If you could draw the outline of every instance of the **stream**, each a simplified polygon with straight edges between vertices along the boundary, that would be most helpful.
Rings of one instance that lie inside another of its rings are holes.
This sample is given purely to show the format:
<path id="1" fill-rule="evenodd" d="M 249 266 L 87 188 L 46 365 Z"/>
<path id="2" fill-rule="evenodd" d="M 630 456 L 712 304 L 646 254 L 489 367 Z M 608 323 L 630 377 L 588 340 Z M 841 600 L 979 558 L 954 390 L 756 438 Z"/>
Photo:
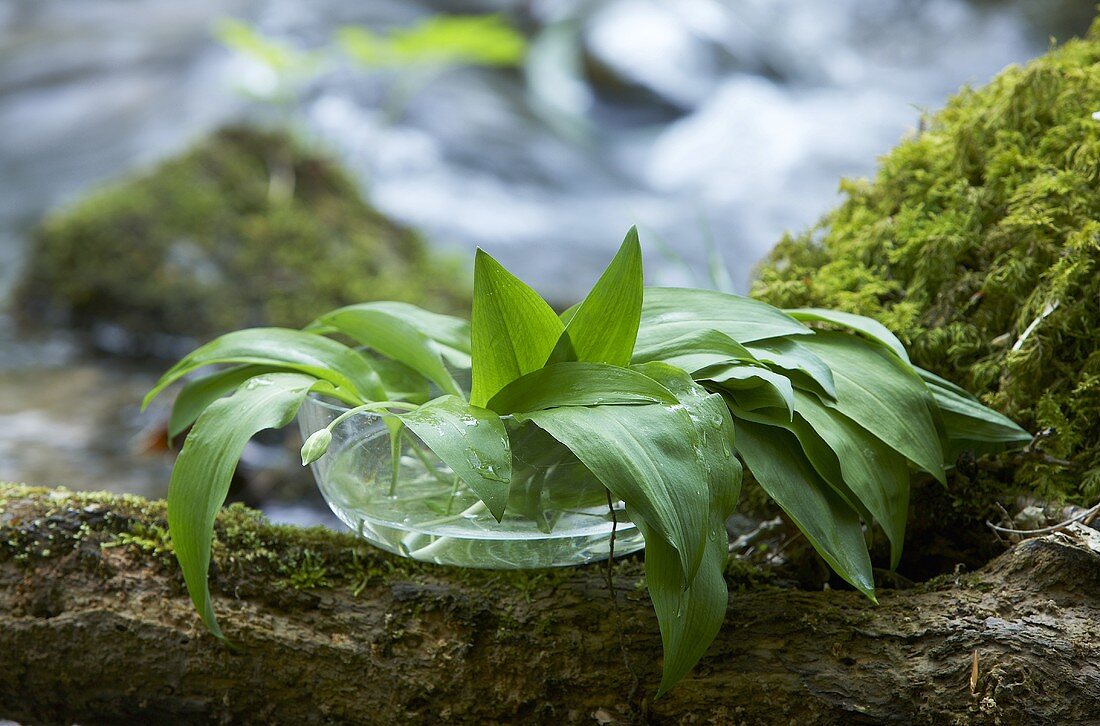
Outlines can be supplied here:
<path id="1" fill-rule="evenodd" d="M 1016 4 L 959 0 L 835 0 L 606 0 L 599 2 L 400 1 L 174 0 L 9 0 L 0 6 L 0 303 L 19 276 L 31 229 L 43 213 L 102 183 L 172 154 L 203 133 L 229 120 L 283 115 L 304 135 L 329 149 L 360 178 L 369 200 L 388 215 L 423 230 L 436 245 L 468 252 L 479 244 L 553 300 L 568 300 L 585 291 L 633 223 L 642 231 L 650 284 L 707 284 L 708 243 L 720 250 L 734 288 L 746 290 L 753 266 L 786 231 L 806 228 L 836 201 L 838 179 L 872 173 L 875 158 L 916 128 L 922 109 L 934 110 L 963 84 L 982 84 L 1004 66 L 1042 53 L 1047 41 Z M 0 479 L 164 496 L 172 458 L 151 442 L 165 410 L 138 413 L 140 399 L 162 366 L 91 357 L 63 333 L 48 331 L 21 337 L 0 317 Z M 223 15 L 246 18 L 266 34 L 306 48 L 320 48 L 342 24 L 407 25 L 431 11 L 504 12 L 534 39 L 524 71 L 455 69 L 428 76 L 396 111 L 382 103 L 401 80 L 336 64 L 303 84 L 291 111 L 250 100 L 272 82 L 255 64 L 223 48 L 211 37 L 210 26 Z M 257 503 L 281 522 L 334 523 L 295 465 L 286 448 L 260 443 L 249 449 L 245 464 L 267 482 Z"/>

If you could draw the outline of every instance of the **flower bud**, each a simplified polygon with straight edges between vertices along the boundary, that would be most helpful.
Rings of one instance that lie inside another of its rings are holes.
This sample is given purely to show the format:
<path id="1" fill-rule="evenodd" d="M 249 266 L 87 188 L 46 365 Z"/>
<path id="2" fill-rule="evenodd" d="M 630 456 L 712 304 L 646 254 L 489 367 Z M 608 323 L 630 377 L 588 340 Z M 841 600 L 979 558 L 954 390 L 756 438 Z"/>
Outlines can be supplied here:
<path id="1" fill-rule="evenodd" d="M 332 440 L 332 434 L 329 429 L 323 428 L 310 435 L 306 440 L 301 450 L 301 457 L 303 466 L 308 465 L 316 461 L 325 454 Z"/>

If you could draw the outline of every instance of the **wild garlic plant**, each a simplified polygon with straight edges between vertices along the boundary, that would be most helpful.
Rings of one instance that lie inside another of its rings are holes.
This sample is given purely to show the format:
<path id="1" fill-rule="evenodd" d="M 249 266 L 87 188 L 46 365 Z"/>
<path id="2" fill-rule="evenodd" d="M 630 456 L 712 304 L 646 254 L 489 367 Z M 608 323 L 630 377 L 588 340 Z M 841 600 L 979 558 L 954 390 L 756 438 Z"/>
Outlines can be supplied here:
<path id="1" fill-rule="evenodd" d="M 308 438 L 301 454 L 305 464 L 325 455 L 333 427 L 360 413 L 382 414 L 393 433 L 407 426 L 500 520 L 508 504 L 513 468 L 510 433 L 502 417 L 533 424 L 569 449 L 624 507 L 644 536 L 646 581 L 664 640 L 662 694 L 693 667 L 714 639 L 725 618 L 728 595 L 722 571 L 729 555 L 724 523 L 736 507 L 745 467 L 840 577 L 874 601 L 874 581 L 864 528 L 879 525 L 891 544 L 891 567 L 901 558 L 912 471 L 921 469 L 945 483 L 945 465 L 964 449 L 993 450 L 1030 440 L 1026 432 L 954 385 L 912 365 L 901 342 L 882 325 L 868 318 L 821 309 L 781 310 L 749 298 L 702 289 L 645 288 L 637 232 L 632 228 L 614 259 L 583 301 L 559 315 L 539 295 L 480 249 L 476 254 L 471 322 L 391 301 L 352 305 L 323 315 L 303 330 L 267 328 L 233 332 L 200 347 L 169 370 L 146 397 L 146 404 L 173 383 L 206 366 L 224 366 L 183 386 L 170 416 L 170 437 L 190 429 L 172 475 L 168 497 L 169 529 L 192 598 L 209 630 L 221 638 L 207 582 L 214 521 L 242 450 L 256 431 L 289 425 L 308 395 L 327 397 L 348 406 L 348 412 Z M 469 368 L 472 386 L 465 392 L 451 373 Z M 428 401 L 428 382 L 443 393 Z"/>

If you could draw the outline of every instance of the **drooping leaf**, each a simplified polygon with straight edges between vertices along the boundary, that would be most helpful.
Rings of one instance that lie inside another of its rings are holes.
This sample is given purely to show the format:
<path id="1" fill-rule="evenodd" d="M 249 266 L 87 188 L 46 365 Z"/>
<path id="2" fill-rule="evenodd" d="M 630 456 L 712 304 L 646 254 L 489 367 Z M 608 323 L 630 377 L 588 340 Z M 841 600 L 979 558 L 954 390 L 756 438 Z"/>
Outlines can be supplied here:
<path id="1" fill-rule="evenodd" d="M 871 563 L 857 512 L 822 479 L 804 455 L 795 437 L 782 429 L 735 418 L 737 449 L 757 482 L 801 530 L 811 544 L 840 576 L 873 600 L 874 587 Z"/>
<path id="2" fill-rule="evenodd" d="M 231 396 L 213 401 L 197 419 L 174 466 L 168 493 L 168 525 L 174 548 L 192 600 L 210 631 L 219 638 L 224 637 L 216 621 L 207 583 L 213 527 L 216 514 L 224 502 L 232 475 L 245 446 L 251 437 L 261 429 L 285 427 L 293 420 L 305 397 L 319 381 L 309 375 L 290 373 L 269 373 L 251 378 Z"/>
<path id="3" fill-rule="evenodd" d="M 837 392 L 836 401 L 827 403 L 906 457 L 917 466 L 945 482 L 943 466 L 944 457 L 937 428 L 931 414 L 932 402 L 927 388 L 907 364 L 881 346 L 867 343 L 850 335 L 826 331 L 821 331 L 798 341 L 826 362 L 833 371 Z"/>
<path id="4" fill-rule="evenodd" d="M 707 290 L 651 287 L 645 289 L 636 349 L 646 350 L 668 340 L 703 329 L 713 329 L 725 334 L 741 344 L 788 335 L 811 335 L 812 330 L 776 308 L 750 298 Z"/>
<path id="5" fill-rule="evenodd" d="M 910 479 L 905 458 L 837 410 L 824 405 L 813 395 L 795 391 L 795 410 L 835 453 L 843 480 L 883 529 L 891 544 L 891 566 L 896 568 L 901 556 L 909 503 Z"/>
<path id="6" fill-rule="evenodd" d="M 170 442 L 190 426 L 211 403 L 232 393 L 245 381 L 255 376 L 279 370 L 268 366 L 245 366 L 231 367 L 188 381 L 177 396 L 173 404 L 167 427 L 167 437 Z"/>
<path id="7" fill-rule="evenodd" d="M 687 583 L 693 579 L 702 558 L 708 523 L 708 490 L 705 470 L 695 450 L 694 427 L 684 408 L 650 404 L 634 406 L 562 407 L 515 415 L 517 419 L 532 421 L 570 449 L 613 494 L 628 504 L 645 520 L 653 535 L 665 538 L 678 552 L 681 570 Z"/>
<path id="8" fill-rule="evenodd" d="M 928 371 L 918 368 L 918 372 L 927 385 L 939 409 L 945 427 L 948 449 L 945 453 L 949 461 L 954 461 L 963 451 L 970 450 L 979 454 L 994 453 L 1029 442 L 1033 436 L 1010 419 L 996 411 L 985 406 L 963 389 Z"/>
<path id="9" fill-rule="evenodd" d="M 750 410 L 773 407 L 786 408 L 789 418 L 793 418 L 794 410 L 793 386 L 787 377 L 763 367 L 742 365 L 727 365 L 696 372 L 696 380 L 707 381 L 733 395 L 739 405 L 743 408 Z"/>
<path id="10" fill-rule="evenodd" d="M 719 535 L 707 538 L 704 554 L 697 574 L 686 588 L 677 550 L 649 527 L 644 518 L 628 506 L 626 512 L 642 533 L 645 540 L 645 559 L 646 583 L 661 631 L 664 656 L 663 670 L 658 695 L 664 694 L 692 669 L 714 640 L 724 621 L 728 605 L 728 592 L 723 573 L 728 556 L 728 541 L 725 534 L 724 520 L 712 511 L 709 526 Z"/>
<path id="11" fill-rule="evenodd" d="M 510 273 L 480 248 L 475 257 L 475 274 L 471 329 L 473 357 L 471 403 L 481 407 L 508 383 L 543 366 L 565 327 L 549 306 L 536 292 Z"/>
<path id="12" fill-rule="evenodd" d="M 711 329 L 701 328 L 683 334 L 675 338 L 654 340 L 649 342 L 645 347 L 636 347 L 632 361 L 637 364 L 655 361 L 665 362 L 692 373 L 709 367 L 726 364 L 737 361 L 741 362 L 756 363 L 757 359 L 748 349 L 724 333 Z"/>
<path id="13" fill-rule="evenodd" d="M 909 499 L 909 471 L 905 458 L 835 409 L 826 406 L 814 395 L 795 390 L 796 415 L 788 422 L 778 408 L 753 411 L 734 409 L 737 418 L 786 429 L 795 435 L 807 459 L 825 482 L 829 485 L 870 524 L 873 520 L 879 523 L 891 544 L 891 563 L 895 568 L 901 556 Z"/>
<path id="14" fill-rule="evenodd" d="M 836 391 L 832 371 L 824 361 L 795 340 L 783 339 L 775 339 L 755 343 L 746 347 L 759 360 L 774 369 L 781 369 L 795 386 L 814 391 L 831 399 L 835 399 Z"/>
<path id="15" fill-rule="evenodd" d="M 296 330 L 277 328 L 254 328 L 226 334 L 200 347 L 182 359 L 164 374 L 146 396 L 143 403 L 143 408 L 169 385 L 193 371 L 208 365 L 221 364 L 239 364 L 260 365 L 281 370 L 302 372 L 331 383 L 338 388 L 339 397 L 347 403 L 355 404 L 365 400 L 385 400 L 385 392 L 377 374 L 360 354 L 342 344 L 319 335 Z"/>
<path id="16" fill-rule="evenodd" d="M 398 414 L 399 419 L 458 475 L 483 502 L 498 521 L 502 518 L 508 501 L 512 470 L 512 466 L 508 435 L 501 419 L 494 412 L 470 404 L 457 396 L 445 395 L 408 412 Z"/>
<path id="17" fill-rule="evenodd" d="M 883 345 L 892 351 L 902 360 L 908 363 L 909 358 L 903 344 L 888 328 L 872 318 L 840 311 L 820 308 L 797 308 L 793 309 L 785 309 L 784 312 L 801 321 L 818 321 L 831 323 L 849 328 L 871 340 Z"/>
<path id="18" fill-rule="evenodd" d="M 631 369 L 600 363 L 569 362 L 552 364 L 522 376 L 501 389 L 488 403 L 486 407 L 502 415 L 561 406 L 592 406 L 608 404 L 636 404 L 659 403 L 675 404 L 678 400 L 669 391 L 651 378 Z"/>
<path id="19" fill-rule="evenodd" d="M 395 401 L 403 401 L 413 403 L 424 403 L 430 399 L 430 389 L 429 380 L 421 374 L 401 362 L 375 354 L 364 353 L 378 374 L 386 393 L 386 400 Z"/>
<path id="20" fill-rule="evenodd" d="M 636 228 L 632 226 L 617 254 L 581 304 L 572 313 L 564 331 L 557 342 L 548 362 L 580 361 L 625 366 L 629 364 L 637 335 L 641 312 L 643 289 L 642 256 Z"/>
<path id="21" fill-rule="evenodd" d="M 438 386 L 445 393 L 463 397 L 463 393 L 443 363 L 440 351 L 435 342 L 404 318 L 376 305 L 368 303 L 336 310 L 317 318 L 311 326 L 330 327 L 389 358 L 413 369 Z"/>
<path id="22" fill-rule="evenodd" d="M 470 322 L 457 317 L 435 313 L 407 303 L 388 301 L 379 301 L 363 304 L 371 309 L 385 312 L 399 318 L 412 325 L 438 345 L 445 359 L 452 365 L 459 368 L 469 368 L 470 363 L 471 343 Z M 355 309 L 361 306 L 353 305 L 345 309 Z"/>

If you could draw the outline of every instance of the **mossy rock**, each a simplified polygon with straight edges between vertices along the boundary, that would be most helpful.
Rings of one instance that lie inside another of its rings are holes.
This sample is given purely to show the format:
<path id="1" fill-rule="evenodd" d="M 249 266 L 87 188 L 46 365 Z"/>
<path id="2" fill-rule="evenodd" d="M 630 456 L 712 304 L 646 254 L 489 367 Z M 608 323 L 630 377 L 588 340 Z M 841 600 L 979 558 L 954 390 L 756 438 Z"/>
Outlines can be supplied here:
<path id="1" fill-rule="evenodd" d="M 984 88 L 960 92 L 914 136 L 884 157 L 874 181 L 843 181 L 844 202 L 809 232 L 784 238 L 760 269 L 751 294 L 777 305 L 834 307 L 876 318 L 896 332 L 908 345 L 915 362 L 980 394 L 983 400 L 1037 433 L 1050 429 L 1029 455 L 1016 455 L 997 477 L 984 473 L 950 496 L 988 503 L 1024 492 L 1049 499 L 1095 499 L 1100 493 L 1100 182 L 1100 96 L 1100 20 L 1084 39 L 1073 40 L 1023 67 L 1009 67 Z"/>
<path id="2" fill-rule="evenodd" d="M 219 131 L 180 156 L 165 161 L 146 173 L 102 190 L 46 218 L 39 229 L 27 276 L 16 296 L 22 317 L 66 323 L 81 329 L 105 323 L 130 333 L 137 340 L 155 333 L 204 339 L 228 330 L 255 325 L 301 326 L 322 312 L 341 305 L 375 299 L 403 300 L 446 312 L 468 306 L 468 273 L 460 263 L 431 253 L 419 236 L 384 217 L 364 202 L 356 185 L 335 162 L 305 147 L 283 132 L 234 126 Z"/>

